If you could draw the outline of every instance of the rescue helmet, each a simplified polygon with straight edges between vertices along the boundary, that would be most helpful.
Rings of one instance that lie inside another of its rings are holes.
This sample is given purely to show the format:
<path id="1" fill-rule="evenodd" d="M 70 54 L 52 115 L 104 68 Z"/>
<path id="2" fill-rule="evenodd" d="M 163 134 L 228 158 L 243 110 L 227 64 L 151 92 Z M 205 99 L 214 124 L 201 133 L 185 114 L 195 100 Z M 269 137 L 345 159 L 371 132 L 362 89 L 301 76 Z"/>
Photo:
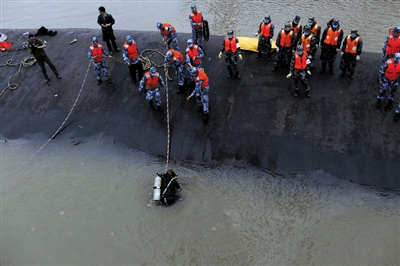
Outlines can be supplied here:
<path id="1" fill-rule="evenodd" d="M 169 58 L 167 59 L 172 58 L 173 55 L 171 51 L 167 51 L 166 56 L 166 58 Z"/>
<path id="2" fill-rule="evenodd" d="M 233 34 L 234 34 L 233 30 L 228 30 L 227 34 L 229 39 L 232 39 L 233 38 Z"/>
<path id="3" fill-rule="evenodd" d="M 291 28 L 290 23 L 289 21 L 285 23 L 285 28 L 284 26 L 285 31 L 288 31 L 286 32 L 290 31 Z"/>
<path id="4" fill-rule="evenodd" d="M 394 61 L 395 63 L 399 63 L 400 61 L 400 53 L 399 52 L 395 54 L 394 57 Z"/>
<path id="5" fill-rule="evenodd" d="M 154 76 L 156 73 L 156 69 L 154 66 L 150 68 L 150 72 L 151 76 Z"/>
<path id="6" fill-rule="evenodd" d="M 193 45 L 193 40 L 192 39 L 188 39 L 187 41 L 187 45 L 188 47 L 192 47 Z"/>
<path id="7" fill-rule="evenodd" d="M 304 33 L 309 34 L 311 30 L 311 26 L 307 24 L 307 25 L 304 26 Z"/>
<path id="8" fill-rule="evenodd" d="M 198 74 L 198 69 L 196 67 L 192 67 L 194 68 L 191 68 L 191 72 L 193 76 L 197 76 Z"/>
<path id="9" fill-rule="evenodd" d="M 350 31 L 352 32 L 350 33 L 352 38 L 356 38 L 358 34 L 358 30 L 354 28 Z"/>
<path id="10" fill-rule="evenodd" d="M 269 14 L 267 14 L 264 18 L 263 22 L 265 23 L 269 23 L 271 20 L 271 18 Z"/>
<path id="11" fill-rule="evenodd" d="M 315 16 L 310 15 L 308 18 L 308 22 L 310 23 L 311 22 L 315 22 Z"/>
<path id="12" fill-rule="evenodd" d="M 300 21 L 300 16 L 298 15 L 296 15 L 293 21 L 293 23 L 297 25 Z"/>
<path id="13" fill-rule="evenodd" d="M 93 37 L 92 40 L 92 44 L 94 44 L 98 43 L 97 37 Z"/>
<path id="14" fill-rule="evenodd" d="M 191 5 L 191 10 L 193 11 L 197 9 L 196 5 L 194 4 Z"/>
<path id="15" fill-rule="evenodd" d="M 127 37 L 126 35 L 126 40 L 128 43 L 132 43 L 133 42 L 133 38 L 129 35 Z"/>
<path id="16" fill-rule="evenodd" d="M 332 28 L 336 29 L 337 27 L 338 29 L 339 24 L 339 20 L 335 18 L 333 19 L 332 20 Z"/>
<path id="17" fill-rule="evenodd" d="M 157 22 L 156 26 L 159 30 L 160 29 L 163 27 L 163 24 L 160 22 Z"/>

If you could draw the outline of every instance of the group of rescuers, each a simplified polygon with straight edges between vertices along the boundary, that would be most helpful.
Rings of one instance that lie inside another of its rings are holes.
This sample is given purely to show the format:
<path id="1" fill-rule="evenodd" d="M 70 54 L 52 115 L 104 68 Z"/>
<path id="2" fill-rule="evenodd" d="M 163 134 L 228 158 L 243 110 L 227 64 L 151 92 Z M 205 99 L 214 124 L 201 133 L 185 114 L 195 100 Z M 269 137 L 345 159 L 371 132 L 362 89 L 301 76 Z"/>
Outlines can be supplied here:
<path id="1" fill-rule="evenodd" d="M 276 54 L 272 71 L 276 71 L 280 67 L 289 71 L 287 78 L 292 77 L 294 88 L 294 97 L 298 97 L 299 91 L 298 83 L 301 82 L 305 89 L 305 95 L 310 99 L 310 89 L 306 74 L 310 75 L 315 63 L 315 56 L 317 49 L 321 48 L 320 58 L 322 65 L 320 73 L 325 73 L 328 64 L 330 73 L 334 75 L 333 65 L 339 51 L 341 55 L 340 67 L 341 71 L 340 77 L 344 77 L 348 70 L 350 79 L 354 79 L 354 72 L 362 51 L 363 43 L 357 29 L 353 29 L 343 40 L 344 34 L 338 19 L 334 18 L 329 21 L 321 36 L 321 26 L 316 22 L 315 17 L 309 15 L 307 24 L 302 28 L 300 21 L 300 16 L 296 15 L 294 19 L 285 23 L 283 28 L 279 32 L 276 39 Z M 207 122 L 209 118 L 209 79 L 202 66 L 202 61 L 204 54 L 202 47 L 204 22 L 202 13 L 192 4 L 189 19 L 192 30 L 192 38 L 187 41 L 187 47 L 184 54 L 179 50 L 176 28 L 167 22 L 157 22 L 157 26 L 165 43 L 167 50 L 164 61 L 164 69 L 166 73 L 169 66 L 174 67 L 178 77 L 178 86 L 177 93 L 181 93 L 186 80 L 195 88 L 187 98 L 189 101 L 194 95 L 198 104 L 198 112 L 203 113 L 203 121 Z M 388 91 L 388 101 L 385 107 L 385 111 L 392 110 L 394 98 L 400 79 L 400 26 L 395 26 L 389 30 L 388 35 L 382 47 L 382 61 L 378 78 L 380 86 L 376 107 L 380 108 L 385 95 Z M 146 98 L 153 109 L 162 111 L 160 89 L 165 88 L 164 80 L 155 67 L 151 67 L 148 72 L 144 73 L 137 44 L 129 34 L 123 46 L 123 59 L 128 66 L 132 81 L 136 84 L 136 72 L 140 79 L 139 91 L 147 91 Z M 102 36 L 108 47 L 107 52 L 94 36 L 87 56 L 92 59 L 97 75 L 98 84 L 102 83 L 102 74 L 110 85 L 105 57 L 112 57 L 113 51 L 122 51 L 116 46 L 112 25 L 116 22 L 111 14 L 105 13 L 105 8 L 101 5 L 97 22 L 102 28 Z M 240 79 L 238 64 L 238 58 L 242 61 L 239 40 L 230 29 L 224 39 L 218 58 L 222 58 L 224 52 L 229 79 L 233 76 Z M 270 59 L 272 53 L 271 42 L 274 35 L 274 26 L 270 15 L 266 15 L 259 26 L 258 35 L 258 53 L 256 58 L 260 58 L 265 52 Z M 30 51 L 36 58 L 45 77 L 45 83 L 49 80 L 44 67 L 44 62 L 48 63 L 57 77 L 61 78 L 51 61 L 44 52 L 45 44 L 30 35 Z M 394 116 L 394 121 L 398 121 L 400 114 L 400 100 Z M 151 102 L 155 97 L 156 107 Z"/>

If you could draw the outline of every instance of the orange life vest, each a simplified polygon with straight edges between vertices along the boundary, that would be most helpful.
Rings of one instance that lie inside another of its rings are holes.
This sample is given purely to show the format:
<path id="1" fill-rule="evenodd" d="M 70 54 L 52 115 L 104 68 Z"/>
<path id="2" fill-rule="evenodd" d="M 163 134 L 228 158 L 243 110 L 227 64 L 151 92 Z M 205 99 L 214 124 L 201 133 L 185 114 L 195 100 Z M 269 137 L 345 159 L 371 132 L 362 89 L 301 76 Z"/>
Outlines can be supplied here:
<path id="1" fill-rule="evenodd" d="M 172 63 L 176 61 L 177 60 L 179 60 L 180 64 L 184 62 L 184 57 L 180 52 L 173 49 L 168 50 L 171 52 L 173 56 L 172 57 L 170 60 Z"/>
<path id="2" fill-rule="evenodd" d="M 260 34 L 262 37 L 271 37 L 270 31 L 271 25 L 272 27 L 272 22 L 270 22 L 267 24 L 263 22 L 261 25 L 261 29 Z"/>
<path id="3" fill-rule="evenodd" d="M 204 70 L 203 70 L 199 68 L 198 69 L 198 76 L 194 78 L 194 80 L 196 83 L 201 80 L 202 82 L 201 89 L 202 89 L 206 88 L 209 84 L 209 79 Z"/>
<path id="4" fill-rule="evenodd" d="M 171 27 L 173 32 L 176 33 L 176 31 L 175 27 L 170 24 L 166 22 L 161 23 L 163 24 L 162 30 L 161 28 L 160 31 L 163 35 L 168 36 L 170 36 L 171 35 L 169 31 L 170 30 L 164 29 L 167 28 Z"/>
<path id="5" fill-rule="evenodd" d="M 136 42 L 133 41 L 131 45 L 126 41 L 123 46 L 127 49 L 127 52 L 128 58 L 132 59 L 130 60 L 135 60 L 138 56 L 138 52 Z"/>
<path id="6" fill-rule="evenodd" d="M 358 42 L 360 38 L 360 36 L 357 37 L 353 40 L 351 40 L 351 35 L 348 35 L 346 39 L 346 45 L 345 52 L 347 53 L 356 54 L 357 52 L 357 48 Z"/>
<path id="7" fill-rule="evenodd" d="M 103 45 L 97 44 L 97 47 L 95 47 L 92 45 L 90 46 L 92 57 L 96 57 L 93 59 L 95 62 L 99 62 L 104 60 L 105 53 L 104 55 L 103 51 L 102 46 Z"/>
<path id="8" fill-rule="evenodd" d="M 400 36 L 398 36 L 395 40 L 393 35 L 390 35 L 386 45 L 386 53 L 390 55 L 394 55 L 395 53 L 400 52 Z"/>
<path id="9" fill-rule="evenodd" d="M 225 51 L 228 52 L 230 51 L 234 53 L 237 52 L 236 40 L 236 36 L 233 36 L 232 40 L 231 40 L 227 37 L 225 37 L 225 43 L 224 41 L 225 47 Z"/>
<path id="10" fill-rule="evenodd" d="M 400 77 L 400 62 L 396 64 L 395 64 L 393 59 L 390 59 L 386 62 L 388 62 L 388 65 L 385 72 L 385 75 L 388 80 L 393 81 Z"/>
<path id="11" fill-rule="evenodd" d="M 307 66 L 307 55 L 304 51 L 303 54 L 301 56 L 297 54 L 299 53 L 296 51 L 294 55 L 295 56 L 295 60 L 294 69 L 305 70 Z"/>
<path id="12" fill-rule="evenodd" d="M 297 35 L 299 32 L 301 28 L 301 24 L 299 22 L 296 27 L 295 25 L 294 27 L 293 20 L 290 24 L 290 27 L 293 32 L 293 33 Z"/>
<path id="13" fill-rule="evenodd" d="M 312 33 L 316 36 L 318 36 L 318 29 L 319 25 L 320 24 L 316 23 L 315 24 L 311 29 L 311 33 Z"/>
<path id="14" fill-rule="evenodd" d="M 190 15 L 192 19 L 193 22 L 196 23 L 201 24 L 197 26 L 192 26 L 192 28 L 198 28 L 202 27 L 203 18 L 201 12 L 199 11 L 195 14 L 192 12 Z"/>
<path id="15" fill-rule="evenodd" d="M 288 33 L 287 35 L 284 29 L 282 29 L 280 37 L 280 46 L 283 47 L 290 47 L 292 46 L 292 42 L 293 32 L 291 31 L 289 31 L 289 35 Z"/>
<path id="16" fill-rule="evenodd" d="M 305 52 L 309 52 L 311 48 L 311 39 L 312 41 L 313 34 L 309 34 L 309 36 L 308 37 L 303 34 L 301 38 L 301 43 Z"/>
<path id="17" fill-rule="evenodd" d="M 193 44 L 193 47 L 191 48 L 187 47 L 186 52 L 188 55 L 190 59 L 199 55 L 198 46 L 198 45 Z M 196 58 L 193 63 L 193 64 L 197 65 L 200 64 L 201 60 L 201 58 Z"/>
<path id="18" fill-rule="evenodd" d="M 329 28 L 326 35 L 324 42 L 325 44 L 335 46 L 338 44 L 338 38 L 341 32 L 341 29 L 339 28 L 335 31 L 334 32 L 332 28 Z"/>
<path id="19" fill-rule="evenodd" d="M 157 73 L 153 76 L 151 76 L 150 72 L 146 72 L 145 75 L 146 81 L 145 85 L 148 90 L 153 90 L 157 88 L 158 88 L 159 78 L 159 73 Z"/>

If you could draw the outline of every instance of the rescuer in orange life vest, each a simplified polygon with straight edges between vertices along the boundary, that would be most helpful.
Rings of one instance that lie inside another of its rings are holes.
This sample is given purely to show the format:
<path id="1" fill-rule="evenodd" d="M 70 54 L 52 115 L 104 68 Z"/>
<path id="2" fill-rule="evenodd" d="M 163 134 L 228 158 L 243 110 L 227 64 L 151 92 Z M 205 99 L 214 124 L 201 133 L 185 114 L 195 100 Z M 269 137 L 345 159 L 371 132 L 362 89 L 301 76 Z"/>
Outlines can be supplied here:
<path id="1" fill-rule="evenodd" d="M 395 53 L 396 53 L 400 52 L 400 26 L 397 26 L 390 30 L 389 29 L 389 34 L 383 44 L 382 49 L 382 64 L 384 64 L 387 60 L 388 59 L 393 57 Z"/>
<path id="2" fill-rule="evenodd" d="M 394 101 L 394 95 L 396 91 L 399 84 L 400 74 L 400 53 L 396 53 L 393 58 L 388 59 L 385 63 L 381 68 L 379 72 L 379 83 L 381 84 L 379 93 L 377 96 L 378 99 L 376 104 L 376 108 L 380 108 L 381 104 L 381 100 L 384 99 L 384 96 L 387 90 L 388 92 L 388 102 L 385 108 L 385 111 L 392 109 L 393 99 Z M 400 111 L 399 108 L 396 110 L 396 114 Z M 398 115 L 397 118 L 398 120 Z"/>
<path id="3" fill-rule="evenodd" d="M 292 51 L 295 47 L 296 43 L 296 39 L 294 37 L 293 31 L 291 31 L 290 26 L 290 22 L 286 22 L 285 25 L 278 34 L 276 42 L 277 49 L 276 50 L 277 54 L 276 55 L 274 66 L 272 70 L 274 72 L 277 70 L 279 65 L 282 64 L 284 69 L 288 70 L 292 56 Z"/>
<path id="4" fill-rule="evenodd" d="M 295 17 L 290 24 L 291 29 L 293 32 L 297 43 L 302 35 L 302 27 L 300 22 L 300 18 L 301 19 L 299 15 L 296 15 Z"/>
<path id="5" fill-rule="evenodd" d="M 349 70 L 350 74 L 350 79 L 354 79 L 354 73 L 356 65 L 358 60 L 360 60 L 360 55 L 362 52 L 363 42 L 360 35 L 358 35 L 358 30 L 356 29 L 352 29 L 350 35 L 347 36 L 344 40 L 342 46 L 342 50 L 341 54 L 342 56 L 340 64 L 340 68 L 342 72 L 341 71 L 340 77 L 344 77 L 347 69 Z"/>
<path id="6" fill-rule="evenodd" d="M 274 26 L 271 20 L 271 18 L 269 14 L 264 17 L 264 20 L 260 23 L 258 33 L 255 34 L 255 36 L 259 35 L 258 45 L 257 49 L 259 54 L 255 57 L 260 59 L 262 51 L 267 52 L 267 55 L 269 59 L 271 56 L 271 39 L 273 38 L 274 34 Z"/>
<path id="7" fill-rule="evenodd" d="M 107 66 L 105 60 L 105 56 L 112 58 L 108 51 L 104 50 L 103 46 L 99 44 L 97 38 L 93 36 L 92 40 L 92 44 L 89 48 L 88 53 L 88 57 L 93 60 L 92 61 L 97 75 L 97 85 L 100 85 L 102 82 L 101 78 L 102 76 L 102 70 L 105 78 L 108 84 L 111 84 L 111 81 L 109 79 Z"/>
<path id="8" fill-rule="evenodd" d="M 126 37 L 126 41 L 123 46 L 123 58 L 124 62 L 126 62 L 129 68 L 129 72 L 132 80 L 135 85 L 136 83 L 136 71 L 138 72 L 139 80 L 140 81 L 143 77 L 143 70 L 142 63 L 140 59 L 139 52 L 137 45 L 133 38 L 129 35 L 127 36 Z"/>
<path id="9" fill-rule="evenodd" d="M 304 31 L 298 42 L 298 45 L 302 45 L 304 50 L 307 54 L 308 58 L 310 61 L 309 68 L 312 69 L 315 58 L 315 54 L 317 50 L 318 43 L 317 39 L 313 33 L 311 32 L 311 28 L 308 24 L 304 26 Z"/>
<path id="10" fill-rule="evenodd" d="M 197 8 L 195 4 L 191 4 L 191 11 L 192 11 L 189 16 L 189 21 L 192 28 L 192 39 L 194 43 L 201 47 L 202 47 L 203 29 L 203 18 L 202 14 Z"/>
<path id="11" fill-rule="evenodd" d="M 306 77 L 306 73 L 310 75 L 312 74 L 308 68 L 308 65 L 310 61 L 307 56 L 307 55 L 304 51 L 302 45 L 298 45 L 295 52 L 294 53 L 291 62 L 290 69 L 290 73 L 285 77 L 289 78 L 292 77 L 295 91 L 294 93 L 294 97 L 298 97 L 298 93 L 299 89 L 298 84 L 299 80 L 305 88 L 307 98 L 310 98 L 310 88 Z"/>
<path id="12" fill-rule="evenodd" d="M 157 109 L 158 111 L 162 111 L 161 104 L 161 100 L 160 87 L 165 89 L 165 85 L 163 79 L 156 70 L 156 68 L 155 67 L 151 67 L 149 71 L 145 73 L 143 77 L 140 82 L 139 88 L 139 92 L 142 92 L 143 88 L 145 87 L 147 91 L 146 96 L 146 100 L 150 101 L 149 102 L 150 107 L 154 110 L 155 109 L 152 103 L 152 100 L 154 96 L 155 98 Z"/>
<path id="13" fill-rule="evenodd" d="M 322 35 L 320 43 L 321 43 L 321 54 L 320 58 L 322 62 L 322 68 L 320 73 L 324 73 L 326 68 L 327 62 L 330 69 L 330 74 L 334 75 L 333 65 L 337 54 L 340 50 L 341 43 L 343 38 L 343 31 L 340 27 L 339 20 L 335 18 L 328 22 L 328 27 L 326 27 Z"/>
<path id="14" fill-rule="evenodd" d="M 177 33 L 175 27 L 170 24 L 166 22 L 160 23 L 162 22 L 157 22 L 156 26 L 160 31 L 160 33 L 162 37 L 162 41 L 166 42 L 165 43 L 166 49 L 169 50 L 171 42 L 172 42 L 173 46 L 173 49 L 178 51 L 180 52 L 178 45 Z"/>
<path id="15" fill-rule="evenodd" d="M 243 61 L 243 57 L 240 53 L 240 46 L 238 38 L 235 36 L 233 30 L 229 30 L 226 37 L 224 39 L 221 50 L 218 56 L 220 58 L 222 58 L 222 53 L 225 52 L 225 61 L 227 66 L 228 72 L 228 78 L 231 78 L 234 74 L 238 79 L 242 79 L 239 73 L 238 64 L 238 58 Z"/>
<path id="16" fill-rule="evenodd" d="M 321 34 L 321 28 L 319 24 L 315 21 L 315 17 L 311 15 L 308 18 L 308 24 L 306 25 L 309 25 L 311 29 L 311 33 L 313 33 L 317 40 L 319 45 Z M 305 25 L 303 28 L 303 32 L 304 30 Z M 318 46 L 317 47 L 318 49 Z"/>
<path id="17" fill-rule="evenodd" d="M 187 98 L 187 102 L 188 101 L 192 98 L 191 97 L 195 96 L 198 104 L 198 112 L 203 113 L 203 122 L 205 123 L 208 121 L 209 117 L 209 108 L 208 110 L 209 102 L 209 79 L 207 75 L 203 69 L 194 67 L 191 70 L 193 78 L 194 76 L 195 88 Z"/>

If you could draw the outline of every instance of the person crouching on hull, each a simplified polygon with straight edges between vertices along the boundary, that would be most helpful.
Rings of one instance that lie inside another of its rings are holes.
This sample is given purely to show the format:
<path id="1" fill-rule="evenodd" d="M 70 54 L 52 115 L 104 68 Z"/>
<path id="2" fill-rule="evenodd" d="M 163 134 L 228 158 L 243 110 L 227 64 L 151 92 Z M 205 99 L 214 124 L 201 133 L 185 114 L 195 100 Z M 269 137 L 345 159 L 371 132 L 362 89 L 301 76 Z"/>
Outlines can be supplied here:
<path id="1" fill-rule="evenodd" d="M 166 206 L 174 204 L 177 200 L 181 200 L 182 198 L 181 196 L 176 194 L 177 191 L 181 191 L 181 187 L 177 181 L 178 176 L 172 169 L 168 169 L 165 174 L 160 174 L 161 180 L 161 193 L 160 202 L 162 205 L 166 205 Z"/>

